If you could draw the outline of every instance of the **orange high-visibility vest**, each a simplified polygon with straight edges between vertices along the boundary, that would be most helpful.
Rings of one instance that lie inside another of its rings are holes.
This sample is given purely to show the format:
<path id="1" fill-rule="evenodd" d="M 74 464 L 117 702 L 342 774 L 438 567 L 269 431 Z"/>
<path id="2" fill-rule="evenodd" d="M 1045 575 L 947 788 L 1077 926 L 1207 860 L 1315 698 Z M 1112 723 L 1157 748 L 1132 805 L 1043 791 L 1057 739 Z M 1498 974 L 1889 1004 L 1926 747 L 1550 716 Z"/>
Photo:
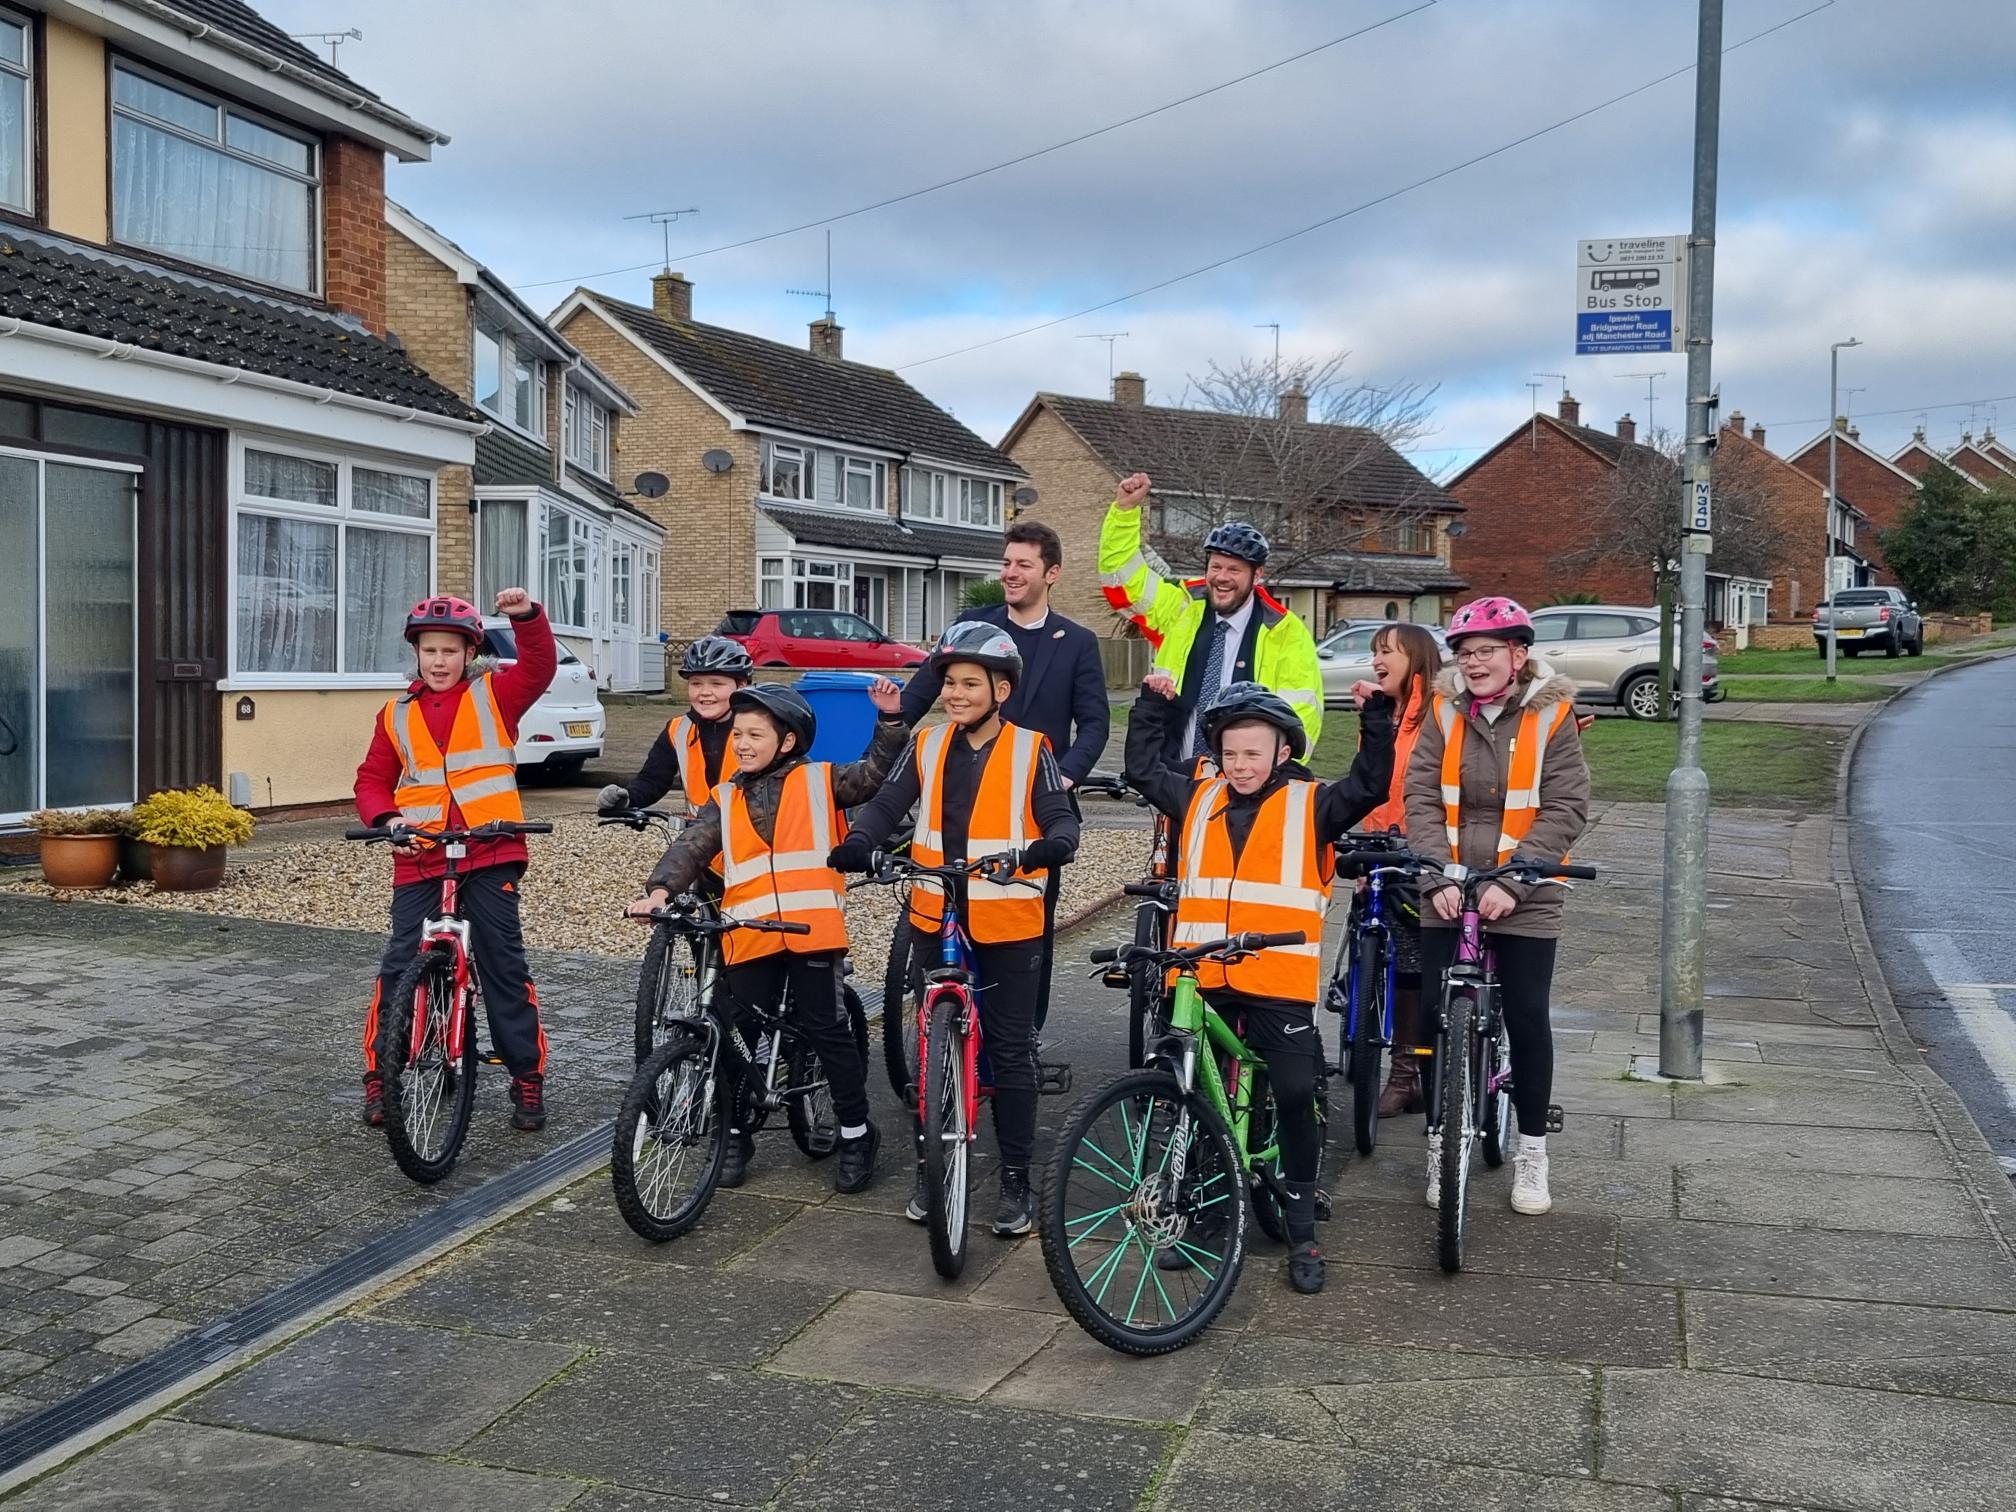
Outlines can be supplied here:
<path id="1" fill-rule="evenodd" d="M 1180 949 L 1247 932 L 1302 932 L 1304 944 L 1269 948 L 1228 967 L 1216 962 L 1199 963 L 1199 989 L 1225 988 L 1261 997 L 1314 1004 L 1319 997 L 1322 936 L 1334 868 L 1334 848 L 1318 841 L 1315 826 L 1317 783 L 1292 779 L 1263 801 L 1235 863 L 1225 811 L 1232 792 L 1228 781 L 1215 778 L 1194 791 L 1182 830 L 1182 871 L 1173 942 Z"/>
<path id="2" fill-rule="evenodd" d="M 1563 700 L 1544 715 L 1529 707 L 1523 711 L 1511 745 L 1511 768 L 1506 778 L 1496 864 L 1504 865 L 1511 859 L 1534 822 L 1540 801 L 1540 787 L 1546 747 L 1565 720 L 1573 716 L 1572 704 Z M 1460 862 L 1460 814 L 1463 743 L 1468 721 L 1446 697 L 1438 695 L 1433 706 L 1445 740 L 1441 777 L 1446 833 L 1452 860 Z"/>
<path id="3" fill-rule="evenodd" d="M 669 722 L 667 729 L 668 741 L 679 757 L 682 782 L 689 809 L 695 812 L 709 800 L 710 788 L 706 774 L 706 762 L 697 721 L 691 715 L 682 715 Z M 726 782 L 738 772 L 739 766 L 733 743 L 724 744 L 719 781 Z"/>
<path id="4" fill-rule="evenodd" d="M 713 792 L 721 817 L 724 914 L 737 919 L 774 919 L 807 924 L 811 932 L 795 935 L 737 929 L 722 936 L 724 960 L 731 965 L 783 951 L 805 954 L 843 950 L 849 945 L 843 912 L 844 884 L 840 874 L 827 866 L 827 857 L 845 830 L 832 792 L 830 764 L 805 762 L 783 777 L 772 838 L 767 844 L 753 824 L 741 786 L 724 780 Z"/>
<path id="5" fill-rule="evenodd" d="M 1032 805 L 1039 754 L 1049 746 L 1046 736 L 1004 722 L 987 758 L 968 825 L 966 858 L 973 859 L 1024 848 L 1042 836 Z M 1036 887 L 996 884 L 977 877 L 968 880 L 966 926 L 975 942 L 991 944 L 1039 938 L 1044 928 L 1043 889 L 1049 877 L 1046 871 L 1018 871 L 1015 876 L 1032 880 Z M 914 757 L 920 780 L 920 796 L 911 845 L 911 859 L 932 866 L 945 864 L 943 829 L 943 775 L 951 739 L 959 733 L 949 722 L 918 733 Z M 910 914 L 914 928 L 936 934 L 944 917 L 944 884 L 926 877 L 913 883 Z"/>
<path id="6" fill-rule="evenodd" d="M 411 692 L 388 701 L 380 718 L 403 766 L 393 797 L 407 825 L 432 832 L 446 828 L 451 800 L 468 828 L 501 820 L 522 822 L 524 815 L 515 778 L 515 752 L 487 673 L 471 680 L 454 717 L 447 751 L 439 749 Z"/>

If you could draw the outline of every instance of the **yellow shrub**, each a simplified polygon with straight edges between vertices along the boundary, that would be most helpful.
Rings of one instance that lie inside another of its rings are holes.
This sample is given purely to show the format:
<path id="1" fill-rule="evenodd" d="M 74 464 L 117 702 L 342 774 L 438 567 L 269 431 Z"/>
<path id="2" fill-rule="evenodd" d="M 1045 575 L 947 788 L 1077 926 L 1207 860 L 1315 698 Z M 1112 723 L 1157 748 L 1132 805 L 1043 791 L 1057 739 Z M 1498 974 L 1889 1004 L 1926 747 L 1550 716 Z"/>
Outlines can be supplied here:
<path id="1" fill-rule="evenodd" d="M 255 825 L 250 813 L 235 806 L 217 790 L 206 785 L 189 790 L 169 790 L 153 794 L 133 810 L 136 836 L 149 844 L 205 849 L 216 846 L 240 844 L 250 839 Z"/>

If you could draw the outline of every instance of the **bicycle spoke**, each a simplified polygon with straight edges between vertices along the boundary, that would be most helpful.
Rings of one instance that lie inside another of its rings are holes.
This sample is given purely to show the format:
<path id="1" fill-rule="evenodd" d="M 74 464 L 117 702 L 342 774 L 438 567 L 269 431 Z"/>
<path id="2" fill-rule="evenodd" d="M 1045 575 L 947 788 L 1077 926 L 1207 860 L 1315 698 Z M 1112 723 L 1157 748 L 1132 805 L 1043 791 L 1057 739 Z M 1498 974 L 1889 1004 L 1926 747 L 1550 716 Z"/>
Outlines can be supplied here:
<path id="1" fill-rule="evenodd" d="M 1125 1180 L 1116 1179 L 1074 1155 L 1073 1166 L 1119 1190 L 1131 1193 L 1137 1184 L 1124 1167 L 1087 1141 L 1080 1149 L 1088 1148 L 1101 1159 L 1118 1171 Z"/>

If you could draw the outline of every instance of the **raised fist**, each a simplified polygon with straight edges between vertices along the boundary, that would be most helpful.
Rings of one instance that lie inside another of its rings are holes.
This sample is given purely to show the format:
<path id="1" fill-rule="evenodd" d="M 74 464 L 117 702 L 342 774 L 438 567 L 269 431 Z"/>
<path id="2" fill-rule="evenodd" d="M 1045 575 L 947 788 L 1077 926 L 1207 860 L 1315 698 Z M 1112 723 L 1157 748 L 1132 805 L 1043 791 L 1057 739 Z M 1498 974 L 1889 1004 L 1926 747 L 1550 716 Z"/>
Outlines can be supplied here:
<path id="1" fill-rule="evenodd" d="M 511 587 L 499 591 L 495 600 L 496 613 L 515 618 L 526 615 L 534 608 L 533 601 L 528 591 L 522 587 Z"/>
<path id="2" fill-rule="evenodd" d="M 1123 509 L 1139 508 L 1148 496 L 1152 484 L 1146 473 L 1136 472 L 1120 482 L 1115 502 Z"/>

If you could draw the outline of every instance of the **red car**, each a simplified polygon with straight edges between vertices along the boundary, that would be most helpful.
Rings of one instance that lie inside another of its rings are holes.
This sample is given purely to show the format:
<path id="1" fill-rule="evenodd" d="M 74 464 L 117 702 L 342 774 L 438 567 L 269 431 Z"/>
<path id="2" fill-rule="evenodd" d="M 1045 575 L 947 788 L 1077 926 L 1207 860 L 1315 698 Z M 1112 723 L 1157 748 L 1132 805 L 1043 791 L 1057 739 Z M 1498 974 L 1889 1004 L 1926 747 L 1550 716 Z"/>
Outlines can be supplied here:
<path id="1" fill-rule="evenodd" d="M 883 670 L 915 667 L 926 661 L 926 652 L 888 637 L 865 618 L 847 611 L 788 609 L 729 611 L 714 632 L 745 645 L 758 667 Z"/>

